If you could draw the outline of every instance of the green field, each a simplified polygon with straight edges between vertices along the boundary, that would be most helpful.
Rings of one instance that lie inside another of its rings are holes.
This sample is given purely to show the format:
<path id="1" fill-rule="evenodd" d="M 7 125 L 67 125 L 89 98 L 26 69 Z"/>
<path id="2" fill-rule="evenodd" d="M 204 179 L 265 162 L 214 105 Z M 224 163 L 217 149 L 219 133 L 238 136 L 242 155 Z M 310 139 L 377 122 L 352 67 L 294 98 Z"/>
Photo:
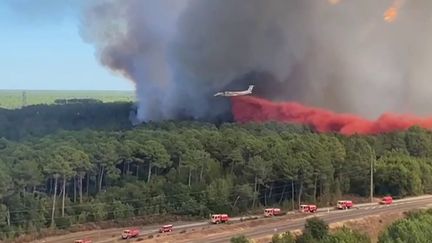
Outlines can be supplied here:
<path id="1" fill-rule="evenodd" d="M 20 90 L 0 90 L 0 108 L 14 109 L 19 108 L 23 106 L 23 104 L 27 105 L 44 104 L 53 104 L 55 100 L 60 99 L 96 99 L 105 102 L 125 101 L 126 102 L 135 100 L 134 91 L 44 91 L 28 90 L 24 91 Z M 25 95 L 22 94 L 25 92 Z"/>

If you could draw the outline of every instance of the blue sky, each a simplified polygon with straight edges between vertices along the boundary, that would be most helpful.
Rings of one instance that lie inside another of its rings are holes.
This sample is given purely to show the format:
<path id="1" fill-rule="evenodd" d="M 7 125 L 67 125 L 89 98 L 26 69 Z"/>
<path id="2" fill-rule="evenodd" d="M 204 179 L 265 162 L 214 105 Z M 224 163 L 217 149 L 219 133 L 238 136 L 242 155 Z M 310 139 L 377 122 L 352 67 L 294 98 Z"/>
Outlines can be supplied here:
<path id="1" fill-rule="evenodd" d="M 131 82 L 100 65 L 95 55 L 95 49 L 91 45 L 84 42 L 79 35 L 78 22 L 77 16 L 70 14 L 53 16 L 49 18 L 44 18 L 44 12 L 38 15 L 23 13 L 11 8 L 1 0 L 0 1 L 0 89 L 57 90 L 133 90 L 134 86 Z"/>

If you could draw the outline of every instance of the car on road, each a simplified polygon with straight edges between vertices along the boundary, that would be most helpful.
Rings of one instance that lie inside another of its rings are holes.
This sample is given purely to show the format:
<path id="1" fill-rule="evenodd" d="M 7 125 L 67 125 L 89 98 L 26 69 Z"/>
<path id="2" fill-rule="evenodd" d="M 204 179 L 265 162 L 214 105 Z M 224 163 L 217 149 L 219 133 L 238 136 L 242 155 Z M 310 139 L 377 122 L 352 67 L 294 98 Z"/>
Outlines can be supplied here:
<path id="1" fill-rule="evenodd" d="M 166 225 L 162 226 L 159 230 L 159 234 L 160 233 L 172 232 L 173 230 L 173 225 L 169 224 L 170 225 Z"/>
<path id="2" fill-rule="evenodd" d="M 386 196 L 384 197 L 383 197 L 381 201 L 380 200 L 379 204 L 389 205 L 393 203 L 393 198 L 390 196 Z"/>

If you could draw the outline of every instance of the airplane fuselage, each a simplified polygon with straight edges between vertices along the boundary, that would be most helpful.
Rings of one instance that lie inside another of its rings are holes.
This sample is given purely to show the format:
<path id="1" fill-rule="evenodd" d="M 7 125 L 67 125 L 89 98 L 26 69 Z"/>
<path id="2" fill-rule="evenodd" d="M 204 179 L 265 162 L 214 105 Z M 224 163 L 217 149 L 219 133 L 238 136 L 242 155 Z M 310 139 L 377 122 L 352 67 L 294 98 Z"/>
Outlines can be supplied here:
<path id="1" fill-rule="evenodd" d="M 249 85 L 249 88 L 247 90 L 241 91 L 227 91 L 219 92 L 213 95 L 216 96 L 240 96 L 252 94 L 252 91 L 254 87 L 254 85 Z"/>
<path id="2" fill-rule="evenodd" d="M 240 92 L 230 91 L 227 91 L 223 92 L 219 92 L 214 95 L 217 96 L 241 96 L 250 94 L 253 92 L 245 91 Z"/>

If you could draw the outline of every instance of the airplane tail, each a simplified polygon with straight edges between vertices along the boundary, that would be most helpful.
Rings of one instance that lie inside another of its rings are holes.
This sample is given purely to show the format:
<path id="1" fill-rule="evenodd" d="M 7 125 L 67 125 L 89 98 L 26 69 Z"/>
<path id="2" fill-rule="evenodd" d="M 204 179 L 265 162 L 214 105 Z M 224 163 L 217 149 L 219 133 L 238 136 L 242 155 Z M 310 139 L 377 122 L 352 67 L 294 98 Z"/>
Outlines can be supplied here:
<path id="1" fill-rule="evenodd" d="M 248 91 L 251 92 L 252 92 L 252 91 L 254 87 L 254 85 L 249 85 Z"/>

